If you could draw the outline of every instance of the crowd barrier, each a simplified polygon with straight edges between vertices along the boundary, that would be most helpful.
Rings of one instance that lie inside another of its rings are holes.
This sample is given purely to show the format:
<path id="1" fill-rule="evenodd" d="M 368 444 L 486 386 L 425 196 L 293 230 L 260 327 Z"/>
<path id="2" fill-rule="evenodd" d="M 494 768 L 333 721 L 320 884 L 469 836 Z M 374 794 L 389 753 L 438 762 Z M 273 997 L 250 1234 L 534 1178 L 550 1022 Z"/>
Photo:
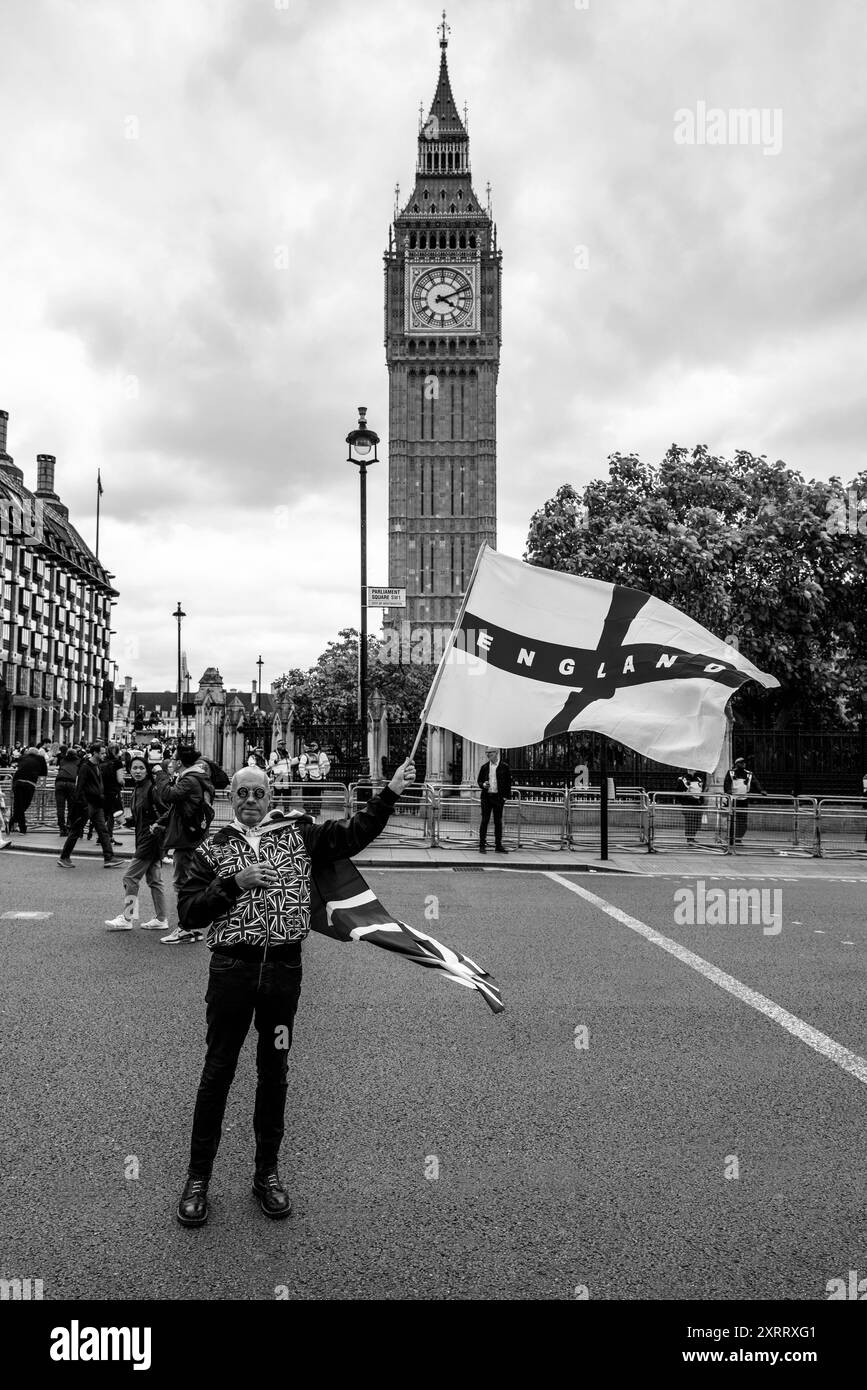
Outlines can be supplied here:
<path id="1" fill-rule="evenodd" d="M 419 784 L 407 788 L 395 806 L 385 828 L 377 838 L 378 843 L 386 845 L 403 845 L 418 848 L 432 847 L 435 836 L 435 824 L 434 820 L 435 804 L 434 788 L 429 784 Z M 372 793 L 371 785 L 357 782 L 349 785 L 348 794 L 347 815 L 354 815 L 369 800 Z"/>
<path id="2" fill-rule="evenodd" d="M 867 856 L 867 805 L 864 798 L 839 797 L 818 799 L 816 821 L 817 853 L 821 856 Z"/>
<path id="3" fill-rule="evenodd" d="M 815 797 L 753 796 L 734 800 L 726 795 L 706 795 L 694 805 L 682 805 L 682 794 L 621 787 L 609 802 L 609 852 L 670 852 L 694 847 L 715 853 L 735 855 L 768 852 L 819 857 L 867 857 L 867 799 L 860 797 Z M 514 786 L 512 797 L 504 804 L 503 833 L 507 848 L 566 850 L 598 846 L 600 835 L 600 796 L 598 787 L 579 789 Z M 476 783 L 452 784 L 421 783 L 405 791 L 380 838 L 383 843 L 424 848 L 478 846 L 482 793 Z M 320 819 L 342 819 L 355 813 L 372 793 L 371 784 L 327 782 L 313 786 L 296 782 L 272 791 L 273 806 L 303 810 Z M 53 775 L 39 784 L 26 816 L 29 830 L 58 832 Z M 228 824 L 234 816 L 228 790 L 215 796 L 215 827 Z M 0 769 L 0 789 L 4 793 L 9 819 L 12 811 L 11 769 Z M 133 789 L 127 785 L 122 792 L 124 814 L 128 814 Z M 488 843 L 494 843 L 493 823 L 488 826 Z"/>
<path id="4" fill-rule="evenodd" d="M 608 816 L 609 852 L 633 851 L 648 848 L 649 822 L 649 798 L 642 788 L 617 787 L 615 797 L 608 797 Z M 601 831 L 601 793 L 597 787 L 583 789 L 569 789 L 565 792 L 567 804 L 567 841 L 570 847 L 599 845 Z"/>

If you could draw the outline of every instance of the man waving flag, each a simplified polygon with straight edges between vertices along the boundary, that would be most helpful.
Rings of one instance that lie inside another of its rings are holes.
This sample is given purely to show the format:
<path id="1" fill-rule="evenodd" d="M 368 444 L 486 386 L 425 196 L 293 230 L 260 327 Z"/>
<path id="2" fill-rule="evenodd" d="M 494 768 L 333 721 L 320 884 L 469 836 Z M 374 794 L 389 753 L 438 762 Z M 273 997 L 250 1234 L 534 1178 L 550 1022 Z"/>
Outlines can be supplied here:
<path id="1" fill-rule="evenodd" d="M 601 732 L 656 761 L 711 772 L 717 767 L 725 733 L 725 705 L 734 691 L 751 678 L 769 689 L 780 683 L 676 608 L 638 590 L 530 566 L 483 546 L 460 614 L 433 685 L 423 717 L 429 725 L 447 728 L 469 740 L 508 748 L 537 742 L 553 735 L 579 729 Z"/>

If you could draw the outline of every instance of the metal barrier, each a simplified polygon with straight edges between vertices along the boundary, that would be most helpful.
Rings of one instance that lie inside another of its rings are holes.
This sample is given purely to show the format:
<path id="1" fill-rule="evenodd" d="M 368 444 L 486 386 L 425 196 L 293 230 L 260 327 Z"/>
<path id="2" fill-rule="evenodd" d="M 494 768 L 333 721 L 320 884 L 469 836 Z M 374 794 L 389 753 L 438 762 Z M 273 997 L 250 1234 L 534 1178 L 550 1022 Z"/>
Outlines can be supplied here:
<path id="1" fill-rule="evenodd" d="M 683 804 L 683 793 L 655 792 L 649 795 L 649 821 L 648 848 L 652 853 L 661 848 L 682 847 L 694 842 L 697 847 L 719 853 L 724 852 L 729 840 L 729 807 L 719 805 L 721 798 L 705 795 L 687 805 Z"/>
<path id="2" fill-rule="evenodd" d="M 431 784 L 436 800 L 436 811 L 434 847 L 441 845 L 452 845 L 465 848 L 472 844 L 478 846 L 481 817 L 481 790 L 477 783 Z M 519 823 L 518 805 L 521 797 L 514 795 L 505 801 L 503 811 L 503 839 L 518 843 Z M 489 835 L 493 834 L 492 822 L 489 826 Z"/>
<path id="3" fill-rule="evenodd" d="M 377 838 L 377 844 L 405 845 L 421 848 L 431 847 L 434 841 L 436 803 L 435 790 L 430 784 L 417 784 L 406 788 L 395 806 L 385 828 Z M 353 815 L 368 801 L 375 790 L 370 783 L 360 784 L 356 782 L 349 785 L 347 815 Z"/>
<path id="4" fill-rule="evenodd" d="M 546 848 L 556 843 L 556 848 L 561 851 L 567 846 L 568 820 L 567 814 L 568 796 L 567 789 L 543 788 L 520 786 L 511 789 L 517 802 L 517 848 Z"/>
<path id="5" fill-rule="evenodd" d="M 706 795 L 698 802 L 686 804 L 682 793 L 655 793 L 650 796 L 650 850 L 693 845 L 697 848 L 733 855 L 769 850 L 777 853 L 811 855 L 816 853 L 816 804 L 814 798 L 782 796 L 735 798 L 725 795 Z"/>
<path id="6" fill-rule="evenodd" d="M 609 850 L 632 850 L 649 848 L 649 801 L 646 793 L 641 788 L 622 788 L 608 803 Z M 573 789 L 566 791 L 566 839 L 570 848 L 578 845 L 599 845 L 601 833 L 600 793 L 592 789 Z"/>
<path id="7" fill-rule="evenodd" d="M 816 809 L 816 831 L 817 853 L 821 858 L 836 855 L 845 856 L 867 856 L 867 805 L 864 798 L 837 797 L 819 799 Z"/>
<path id="8" fill-rule="evenodd" d="M 725 816 L 720 819 L 720 833 L 718 841 L 727 853 L 753 853 L 761 849 L 790 853 L 795 850 L 807 855 L 815 854 L 815 801 L 811 798 L 796 798 L 792 796 L 752 796 L 734 798 L 724 795 L 719 797 L 720 807 Z"/>

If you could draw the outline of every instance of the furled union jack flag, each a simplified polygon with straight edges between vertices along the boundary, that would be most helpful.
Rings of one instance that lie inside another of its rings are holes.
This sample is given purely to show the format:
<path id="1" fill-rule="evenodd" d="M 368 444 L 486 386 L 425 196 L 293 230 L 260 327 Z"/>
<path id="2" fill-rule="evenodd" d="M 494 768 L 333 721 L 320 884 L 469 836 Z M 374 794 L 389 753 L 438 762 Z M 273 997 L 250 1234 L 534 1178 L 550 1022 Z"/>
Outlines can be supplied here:
<path id="1" fill-rule="evenodd" d="M 479 992 L 495 1014 L 504 1010 L 499 987 L 489 973 L 473 961 L 396 918 L 383 906 L 350 860 L 344 859 L 315 870 L 311 880 L 311 929 L 340 941 L 363 941 L 397 953 L 416 964 L 438 971 L 448 980 Z"/>

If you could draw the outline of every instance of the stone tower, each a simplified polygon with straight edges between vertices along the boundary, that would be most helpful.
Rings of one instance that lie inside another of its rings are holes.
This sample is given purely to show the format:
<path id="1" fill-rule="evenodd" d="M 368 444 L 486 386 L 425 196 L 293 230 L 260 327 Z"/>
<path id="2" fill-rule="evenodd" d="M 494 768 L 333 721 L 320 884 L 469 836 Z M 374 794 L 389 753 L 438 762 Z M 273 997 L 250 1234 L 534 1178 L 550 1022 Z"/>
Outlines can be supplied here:
<path id="1" fill-rule="evenodd" d="M 501 339 L 500 258 L 488 199 L 483 205 L 472 186 L 468 131 L 455 106 L 447 65 L 448 25 L 440 25 L 440 69 L 435 93 L 426 121 L 420 109 L 417 162 L 413 191 L 401 209 L 398 195 L 385 260 L 385 342 L 389 381 L 389 584 L 407 589 L 407 607 L 385 612 L 386 635 L 394 639 L 401 631 L 400 660 L 437 661 L 452 626 L 482 540 L 496 546 L 496 393 Z"/>

